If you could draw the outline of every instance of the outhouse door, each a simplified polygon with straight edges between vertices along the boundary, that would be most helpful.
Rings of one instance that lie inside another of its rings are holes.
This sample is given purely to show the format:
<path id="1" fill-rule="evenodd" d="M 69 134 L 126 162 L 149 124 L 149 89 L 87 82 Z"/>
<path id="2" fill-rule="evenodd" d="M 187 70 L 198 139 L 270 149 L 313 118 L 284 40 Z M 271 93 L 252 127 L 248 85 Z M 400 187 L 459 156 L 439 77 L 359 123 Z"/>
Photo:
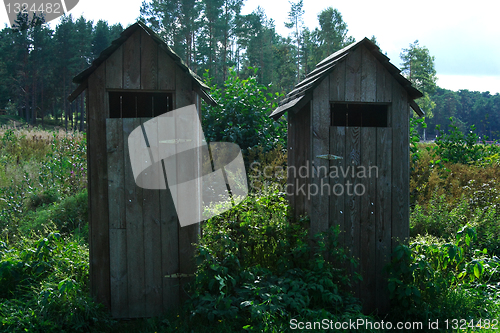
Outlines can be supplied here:
<path id="1" fill-rule="evenodd" d="M 330 126 L 330 136 L 329 155 L 337 158 L 329 160 L 331 189 L 329 207 L 330 224 L 337 224 L 341 231 L 339 242 L 341 246 L 345 246 L 354 257 L 358 259 L 359 265 L 357 269 L 353 267 L 348 268 L 351 273 L 358 272 L 363 278 L 363 282 L 354 287 L 354 291 L 365 300 L 375 300 L 386 295 L 383 291 L 385 287 L 382 274 L 384 266 L 389 263 L 391 250 L 391 174 L 392 152 L 392 129 L 388 127 L 362 127 Z M 373 304 L 364 304 L 367 309 L 374 308 Z"/>
<path id="2" fill-rule="evenodd" d="M 111 307 L 112 315 L 117 318 L 126 318 L 141 317 L 161 314 L 163 310 L 177 306 L 179 302 L 179 279 L 167 279 L 166 275 L 179 272 L 178 234 L 179 227 L 175 208 L 169 191 L 144 189 L 136 185 L 132 169 L 128 144 L 128 138 L 131 132 L 151 118 L 111 118 L 106 120 L 109 220 Z"/>

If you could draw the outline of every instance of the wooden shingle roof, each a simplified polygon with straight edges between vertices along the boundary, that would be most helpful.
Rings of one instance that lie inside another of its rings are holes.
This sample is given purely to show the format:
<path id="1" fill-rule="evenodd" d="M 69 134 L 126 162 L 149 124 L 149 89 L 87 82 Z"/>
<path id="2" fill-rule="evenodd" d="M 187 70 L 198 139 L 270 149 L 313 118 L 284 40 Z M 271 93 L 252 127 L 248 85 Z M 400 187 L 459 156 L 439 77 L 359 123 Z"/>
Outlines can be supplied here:
<path id="1" fill-rule="evenodd" d="M 212 105 L 217 105 L 216 101 L 210 96 L 208 92 L 210 88 L 201 80 L 199 76 L 194 73 L 170 47 L 167 43 L 152 30 L 143 23 L 139 21 L 138 22 L 130 26 L 121 33 L 120 37 L 113 41 L 110 46 L 101 52 L 98 58 L 95 59 L 89 67 L 74 77 L 73 82 L 81 85 L 68 97 L 68 100 L 73 101 L 82 91 L 86 89 L 86 82 L 89 76 L 108 58 L 133 34 L 139 29 L 144 30 L 158 45 L 162 49 L 171 57 L 177 66 L 181 68 L 184 72 L 192 78 L 193 82 L 199 89 L 202 98 L 208 103 Z"/>
<path id="2" fill-rule="evenodd" d="M 418 107 L 414 100 L 423 96 L 421 92 L 412 86 L 411 82 L 400 74 L 401 71 L 389 61 L 390 59 L 380 51 L 379 47 L 367 38 L 354 43 L 336 52 L 319 62 L 314 70 L 307 74 L 304 80 L 297 84 L 291 92 L 287 94 L 285 98 L 279 104 L 278 108 L 268 116 L 276 120 L 289 110 L 294 109 L 303 105 L 312 98 L 312 91 L 333 71 L 337 64 L 343 60 L 353 51 L 361 45 L 364 45 L 371 53 L 387 70 L 408 93 L 410 105 L 420 116 L 424 115 L 423 111 Z"/>

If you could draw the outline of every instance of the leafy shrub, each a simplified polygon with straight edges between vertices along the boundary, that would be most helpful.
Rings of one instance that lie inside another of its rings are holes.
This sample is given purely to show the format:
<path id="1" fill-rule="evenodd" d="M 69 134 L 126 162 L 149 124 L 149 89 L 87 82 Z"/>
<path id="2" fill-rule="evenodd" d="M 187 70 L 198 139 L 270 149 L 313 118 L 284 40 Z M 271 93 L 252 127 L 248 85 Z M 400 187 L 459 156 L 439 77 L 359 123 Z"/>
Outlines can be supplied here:
<path id="1" fill-rule="evenodd" d="M 412 210 L 410 218 L 410 234 L 413 238 L 418 235 L 431 235 L 445 240 L 449 240 L 465 225 L 470 221 L 471 213 L 469 203 L 465 200 L 461 200 L 455 205 L 449 204 L 444 195 L 437 196 L 436 193 L 425 208 L 418 205 Z"/>
<path id="2" fill-rule="evenodd" d="M 265 153 L 261 146 L 249 149 L 247 157 L 248 164 L 247 168 L 248 184 L 250 191 L 254 193 L 261 191 L 266 192 L 267 189 L 272 192 L 274 187 L 278 187 L 282 193 L 287 183 L 287 149 L 279 145 L 277 147 Z"/>
<path id="3" fill-rule="evenodd" d="M 464 196 L 454 204 L 447 203 L 447 199 L 444 195 L 434 196 L 425 209 L 423 206 L 418 205 L 412 210 L 410 218 L 410 236 L 414 238 L 420 236 L 432 236 L 445 241 L 452 241 L 457 233 L 468 224 L 475 229 L 477 234 L 477 239 L 476 244 L 479 249 L 487 249 L 489 254 L 500 256 L 500 215 L 497 204 L 487 205 L 480 195 L 472 194 L 469 196 Z"/>
<path id="4" fill-rule="evenodd" d="M 455 124 L 454 119 L 450 117 L 449 132 L 447 133 L 440 129 L 440 125 L 435 126 L 439 134 L 436 138 L 436 152 L 444 162 L 468 164 L 480 160 L 483 156 L 482 148 L 477 144 L 479 140 L 479 136 L 475 132 L 475 125 L 471 126 L 470 130 L 465 136 Z"/>
<path id="5" fill-rule="evenodd" d="M 411 156 L 412 166 L 420 159 L 420 151 L 418 147 L 418 143 L 420 142 L 419 129 L 420 128 L 424 129 L 428 127 L 425 122 L 425 118 L 418 118 L 410 117 L 410 124 L 409 128 L 410 138 L 409 140 L 410 144 L 410 152 Z"/>
<path id="6" fill-rule="evenodd" d="M 44 191 L 41 192 L 43 193 L 35 194 L 34 193 L 29 197 L 27 205 L 31 209 L 35 209 L 43 205 L 48 205 L 55 202 L 59 201 L 59 194 L 56 190 L 51 188 Z"/>
<path id="7" fill-rule="evenodd" d="M 51 225 L 63 234 L 68 235 L 77 229 L 81 230 L 86 228 L 88 221 L 88 201 L 87 190 L 84 190 L 73 196 L 69 196 L 57 203 L 40 207 L 35 211 L 27 213 L 19 223 L 19 229 L 22 234 L 26 235 L 34 231 L 41 232 L 47 227 Z"/>
<path id="8" fill-rule="evenodd" d="M 282 193 L 276 192 L 264 197 L 251 196 L 236 209 L 227 212 L 208 221 L 203 229 L 203 237 L 198 246 L 198 258 L 199 264 L 193 287 L 194 293 L 191 302 L 191 313 L 194 318 L 212 325 L 228 321 L 239 330 L 244 329 L 251 331 L 268 331 L 272 326 L 281 325 L 291 318 L 321 319 L 325 318 L 356 317 L 362 316 L 359 305 L 354 298 L 343 290 L 350 282 L 342 268 L 349 259 L 342 249 L 337 246 L 335 230 L 315 236 L 315 246 L 311 247 L 307 229 L 307 219 L 294 222 L 287 219 L 287 205 Z M 336 258 L 337 267 L 327 262 L 329 257 Z"/>
<path id="9" fill-rule="evenodd" d="M 443 317 L 443 315 L 461 315 L 457 318 L 485 318 L 488 314 L 483 299 L 484 295 L 477 294 L 473 289 L 479 286 L 485 287 L 494 275 L 499 267 L 500 262 L 497 257 L 489 258 L 486 251 L 475 250 L 473 243 L 477 241 L 477 236 L 473 227 L 465 226 L 458 232 L 455 241 L 437 244 L 421 241 L 413 242 L 410 246 L 400 245 L 395 249 L 389 271 L 389 286 L 390 295 L 395 307 L 401 311 L 399 315 L 423 319 L 446 318 L 456 318 L 454 317 Z M 472 294 L 477 295 L 457 307 L 457 302 L 465 301 Z"/>
<path id="10" fill-rule="evenodd" d="M 88 295 L 88 249 L 77 242 L 69 239 L 64 239 L 58 232 L 51 232 L 45 237 L 35 240 L 23 238 L 14 246 L 10 246 L 5 242 L 0 242 L 0 331 L 8 332 L 35 331 L 41 332 L 86 331 L 109 325 L 111 321 L 101 305 L 95 304 Z"/>
<path id="11" fill-rule="evenodd" d="M 269 151 L 279 145 L 286 146 L 286 124 L 284 120 L 275 121 L 267 116 L 277 107 L 277 99 L 281 96 L 277 94 L 266 93 L 268 87 L 258 84 L 254 76 L 244 79 L 239 78 L 234 69 L 229 69 L 229 76 L 225 82 L 222 90 L 211 84 L 207 72 L 204 78 L 212 88 L 210 93 L 218 103 L 217 107 L 205 105 L 202 117 L 202 122 L 205 136 L 208 141 L 215 142 L 219 141 L 232 142 L 238 144 L 245 154 L 249 148 L 260 146 L 265 151 Z"/>

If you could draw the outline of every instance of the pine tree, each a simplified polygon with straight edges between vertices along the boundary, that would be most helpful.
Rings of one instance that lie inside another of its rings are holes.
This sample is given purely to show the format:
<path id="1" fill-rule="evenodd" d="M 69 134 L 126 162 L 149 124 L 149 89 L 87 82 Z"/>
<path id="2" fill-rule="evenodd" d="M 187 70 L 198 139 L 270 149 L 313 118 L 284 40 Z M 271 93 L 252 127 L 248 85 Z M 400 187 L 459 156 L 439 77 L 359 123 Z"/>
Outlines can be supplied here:
<path id="1" fill-rule="evenodd" d="M 285 22 L 285 26 L 290 29 L 295 29 L 293 36 L 295 40 L 296 46 L 295 55 L 296 67 L 296 71 L 297 83 L 300 79 L 300 73 L 301 75 L 300 66 L 300 53 L 301 35 L 303 24 L 303 17 L 304 13 L 303 6 L 303 0 L 299 0 L 297 3 L 289 2 L 291 7 L 288 13 L 288 17 L 289 21 Z"/>

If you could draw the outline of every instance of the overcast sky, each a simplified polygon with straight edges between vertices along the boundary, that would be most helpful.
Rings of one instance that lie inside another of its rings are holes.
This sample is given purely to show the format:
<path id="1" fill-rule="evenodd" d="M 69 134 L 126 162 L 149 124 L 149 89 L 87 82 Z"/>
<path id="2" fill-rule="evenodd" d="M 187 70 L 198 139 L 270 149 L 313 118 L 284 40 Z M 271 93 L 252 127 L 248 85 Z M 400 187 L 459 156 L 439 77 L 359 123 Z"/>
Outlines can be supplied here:
<path id="1" fill-rule="evenodd" d="M 418 39 L 421 45 L 426 46 L 434 57 L 439 86 L 452 90 L 465 89 L 500 93 L 500 25 L 498 16 L 500 4 L 497 0 L 476 0 L 468 2 L 462 2 L 443 0 L 426 0 L 414 1 L 386 0 L 312 1 L 304 0 L 304 24 L 311 29 L 318 26 L 317 16 L 320 11 L 330 6 L 339 10 L 348 26 L 349 32 L 356 40 L 375 35 L 382 50 L 386 52 L 392 63 L 399 67 L 401 62 L 399 56 L 401 49 Z M 119 1 L 115 0 L 80 0 L 77 6 L 69 12 L 76 18 L 83 14 L 86 19 L 96 21 L 102 19 L 111 24 L 120 22 L 125 27 L 134 22 L 138 16 L 142 0 Z M 277 32 L 286 36 L 290 32 L 284 26 L 290 6 L 288 0 L 246 0 L 243 10 L 244 15 L 261 6 L 268 17 L 274 19 Z M 9 22 L 4 8 L 0 13 L 0 20 L 2 27 Z"/>

